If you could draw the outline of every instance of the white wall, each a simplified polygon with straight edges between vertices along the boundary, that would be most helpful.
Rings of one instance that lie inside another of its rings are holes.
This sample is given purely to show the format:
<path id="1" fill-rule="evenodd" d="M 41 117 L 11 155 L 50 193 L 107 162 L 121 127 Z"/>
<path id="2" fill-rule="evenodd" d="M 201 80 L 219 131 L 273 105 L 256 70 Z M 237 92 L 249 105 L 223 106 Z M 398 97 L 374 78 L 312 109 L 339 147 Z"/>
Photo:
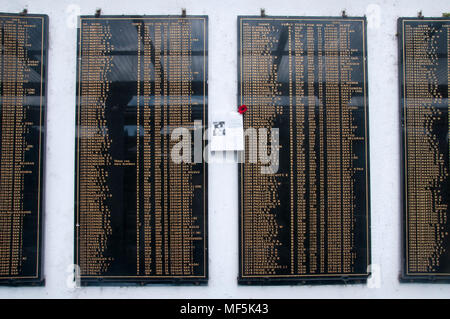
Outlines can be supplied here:
<path id="1" fill-rule="evenodd" d="M 369 1 L 303 0 L 172 0 L 155 1 L 91 0 L 54 1 L 45 0 L 0 0 L 0 12 L 19 12 L 26 6 L 30 13 L 44 13 L 50 16 L 50 40 L 49 57 L 46 183 L 45 264 L 46 286 L 25 288 L 0 287 L 0 298 L 232 298 L 347 298 L 450 297 L 450 284 L 399 284 L 398 279 L 400 267 L 400 229 L 399 130 L 396 19 L 401 16 L 416 16 L 420 9 L 425 16 L 439 16 L 450 9 L 448 0 Z M 68 268 L 73 262 L 73 226 L 75 99 L 76 29 L 71 21 L 72 12 L 78 8 L 83 15 L 93 14 L 98 6 L 104 14 L 150 15 L 169 14 L 180 14 L 182 7 L 187 8 L 187 14 L 209 15 L 209 111 L 211 115 L 220 110 L 232 110 L 236 109 L 237 15 L 258 15 L 261 7 L 266 8 L 266 15 L 337 16 L 345 8 L 348 15 L 368 15 L 368 46 L 371 174 L 372 258 L 380 277 L 379 285 L 374 288 L 364 285 L 336 286 L 289 286 L 249 287 L 237 285 L 238 257 L 238 185 L 236 164 L 211 164 L 209 168 L 209 250 L 210 280 L 208 286 L 200 287 L 149 286 L 143 287 L 94 287 L 73 289 L 67 286 Z"/>

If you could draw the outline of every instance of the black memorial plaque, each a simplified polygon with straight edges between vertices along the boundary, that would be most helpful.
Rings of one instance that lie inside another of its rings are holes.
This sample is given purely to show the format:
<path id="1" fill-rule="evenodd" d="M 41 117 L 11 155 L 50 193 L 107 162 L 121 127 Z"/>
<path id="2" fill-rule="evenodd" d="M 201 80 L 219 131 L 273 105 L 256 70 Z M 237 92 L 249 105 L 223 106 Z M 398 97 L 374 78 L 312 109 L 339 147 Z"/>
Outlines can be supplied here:
<path id="1" fill-rule="evenodd" d="M 82 16 L 80 20 L 78 50 L 78 83 L 76 157 L 75 230 L 75 262 L 79 267 L 81 285 L 163 283 L 207 283 L 207 166 L 201 155 L 205 145 L 202 135 L 207 121 L 207 16 L 178 17 L 174 16 Z M 192 138 L 181 154 L 188 154 L 186 160 L 176 162 L 173 155 L 180 140 L 172 136 L 179 127 Z"/>
<path id="2" fill-rule="evenodd" d="M 349 283 L 364 282 L 370 273 L 369 165 L 368 113 L 366 43 L 366 18 L 300 17 L 249 17 L 238 17 L 238 89 L 238 104 L 247 106 L 248 110 L 244 115 L 244 127 L 246 136 L 244 161 L 240 165 L 239 176 L 240 190 L 240 284 L 278 284 Z M 263 155 L 275 154 L 278 148 L 279 154 L 268 159 Z M 256 140 L 249 130 L 258 131 Z"/>
<path id="3" fill-rule="evenodd" d="M 401 279 L 407 281 L 450 281 L 450 276 L 450 224 L 448 211 L 450 202 L 449 155 L 449 119 L 448 115 L 449 103 L 449 70 L 450 18 L 399 18 L 398 23 L 399 47 L 399 80 L 402 147 L 401 157 L 403 209 L 402 230 L 403 261 Z"/>
<path id="4" fill-rule="evenodd" d="M 46 103 L 46 81 L 48 25 L 48 17 L 44 15 L 25 15 L 0 13 L 0 137 L 0 285 L 44 285 L 42 266 L 42 242 L 43 238 L 42 227 L 44 208 L 43 197 L 45 121 Z"/>

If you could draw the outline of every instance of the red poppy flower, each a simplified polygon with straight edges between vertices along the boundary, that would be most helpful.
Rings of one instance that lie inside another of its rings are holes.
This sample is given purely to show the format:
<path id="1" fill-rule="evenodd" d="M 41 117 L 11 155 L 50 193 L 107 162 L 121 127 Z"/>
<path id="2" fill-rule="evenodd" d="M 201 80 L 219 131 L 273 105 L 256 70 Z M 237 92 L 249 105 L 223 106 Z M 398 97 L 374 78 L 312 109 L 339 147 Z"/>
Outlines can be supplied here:
<path id="1" fill-rule="evenodd" d="M 239 105 L 238 111 L 240 114 L 244 114 L 247 110 L 248 109 L 246 105 L 241 105 L 240 107 Z"/>

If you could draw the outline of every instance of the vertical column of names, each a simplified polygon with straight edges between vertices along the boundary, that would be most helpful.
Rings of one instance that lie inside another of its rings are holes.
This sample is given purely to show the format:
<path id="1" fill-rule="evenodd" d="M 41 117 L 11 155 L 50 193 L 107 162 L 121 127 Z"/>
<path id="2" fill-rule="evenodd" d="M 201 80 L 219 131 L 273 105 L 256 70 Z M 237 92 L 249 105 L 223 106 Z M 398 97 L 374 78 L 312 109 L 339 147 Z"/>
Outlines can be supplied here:
<path id="1" fill-rule="evenodd" d="M 294 24 L 294 47 L 295 57 L 294 61 L 295 73 L 295 115 L 295 126 L 294 128 L 296 144 L 295 142 L 296 157 L 294 161 L 296 164 L 296 190 L 295 195 L 296 205 L 297 253 L 297 266 L 296 273 L 306 273 L 308 268 L 307 263 L 309 259 L 307 255 L 308 254 L 307 241 L 307 198 L 306 175 L 306 148 L 305 117 L 308 113 L 304 111 L 306 103 L 305 98 L 307 88 L 305 84 L 307 71 L 306 66 L 306 51 L 304 30 L 306 29 L 305 24 Z"/>
<path id="2" fill-rule="evenodd" d="M 195 257 L 195 242 L 204 240 L 199 234 L 197 220 L 193 215 L 193 201 L 195 189 L 202 189 L 202 185 L 194 185 L 193 180 L 195 175 L 201 175 L 200 171 L 194 170 L 192 163 L 177 160 L 172 150 L 179 141 L 170 137 L 174 130 L 181 128 L 192 128 L 194 124 L 192 117 L 192 106 L 199 103 L 192 100 L 194 71 L 193 70 L 192 43 L 201 40 L 193 36 L 191 22 L 185 20 L 173 21 L 157 21 L 144 23 L 145 34 L 144 39 L 144 77 L 154 85 L 154 91 L 150 91 L 150 84 L 144 84 L 145 95 L 153 96 L 144 100 L 143 110 L 144 114 L 144 153 L 139 158 L 144 166 L 144 200 L 148 201 L 145 211 L 147 229 L 145 244 L 145 250 L 150 252 L 153 245 L 155 253 L 145 256 L 146 275 L 171 276 L 193 276 L 200 265 Z M 193 146 L 187 143 L 185 151 Z M 144 101 L 154 101 L 152 105 Z M 154 261 L 148 259 L 153 255 Z M 154 208 L 149 204 L 154 202 Z"/>
<path id="3" fill-rule="evenodd" d="M 192 199 L 194 195 L 193 175 L 199 175 L 200 171 L 193 171 L 192 164 L 174 161 L 171 151 L 178 141 L 169 138 L 174 129 L 192 127 L 192 81 L 193 77 L 192 64 L 192 41 L 197 41 L 192 37 L 191 23 L 181 22 L 145 22 L 144 53 L 143 57 L 146 81 L 154 82 L 154 93 L 150 91 L 150 83 L 144 85 L 145 95 L 153 94 L 154 98 L 144 98 L 144 152 L 140 159 L 144 166 L 144 199 L 147 203 L 145 207 L 146 229 L 145 251 L 152 252 L 151 246 L 155 247 L 154 268 L 150 259 L 151 254 L 147 253 L 145 261 L 147 275 L 173 276 L 194 275 L 197 264 L 194 259 L 194 242 L 203 239 L 195 236 L 195 219 L 192 214 Z M 150 208 L 153 201 L 155 205 L 153 214 Z M 153 156 L 157 159 L 152 166 Z M 147 101 L 153 100 L 153 106 Z"/>
<path id="4" fill-rule="evenodd" d="M 108 167 L 114 163 L 109 150 L 111 144 L 106 117 L 106 101 L 110 87 L 109 73 L 111 72 L 112 58 L 111 53 L 113 49 L 110 43 L 111 35 L 109 26 L 99 23 L 91 23 L 83 22 L 80 31 L 80 62 L 79 96 L 81 107 L 79 111 L 78 150 L 78 170 L 79 174 L 78 209 L 77 231 L 79 239 L 78 244 L 78 259 L 81 270 L 81 275 L 102 275 L 107 271 L 114 259 L 104 254 L 108 247 L 108 238 L 112 234 L 111 221 L 111 210 L 108 201 L 111 196 L 108 180 Z"/>
<path id="5" fill-rule="evenodd" d="M 280 99 L 279 87 L 277 80 L 278 66 L 280 62 L 275 60 L 272 52 L 279 49 L 280 44 L 274 35 L 275 28 L 268 23 L 254 24 L 243 22 L 241 28 L 241 34 L 242 65 L 241 74 L 242 98 L 241 103 L 249 106 L 249 110 L 244 117 L 244 128 L 249 136 L 245 145 L 246 152 L 242 180 L 242 193 L 248 198 L 243 203 L 243 242 L 244 274 L 276 274 L 279 269 L 291 269 L 290 262 L 280 260 L 278 248 L 282 245 L 278 237 L 281 226 L 276 222 L 276 210 L 280 205 L 277 187 L 282 179 L 289 178 L 289 174 L 278 173 L 265 175 L 260 173 L 262 166 L 258 159 L 256 140 L 259 129 L 273 127 L 276 116 L 284 113 L 284 109 L 276 107 Z"/>
<path id="6" fill-rule="evenodd" d="M 0 183 L 0 205 L 1 249 L 2 255 L 0 259 L 1 266 L 0 275 L 18 275 L 20 271 L 19 266 L 22 256 L 22 234 L 23 206 L 22 202 L 23 190 L 23 177 L 22 170 L 24 158 L 24 150 L 23 146 L 24 138 L 24 81 L 26 57 L 25 48 L 28 37 L 25 29 L 26 21 L 19 19 L 2 20 L 2 32 L 3 36 L 2 51 L 2 108 L 1 144 Z"/>

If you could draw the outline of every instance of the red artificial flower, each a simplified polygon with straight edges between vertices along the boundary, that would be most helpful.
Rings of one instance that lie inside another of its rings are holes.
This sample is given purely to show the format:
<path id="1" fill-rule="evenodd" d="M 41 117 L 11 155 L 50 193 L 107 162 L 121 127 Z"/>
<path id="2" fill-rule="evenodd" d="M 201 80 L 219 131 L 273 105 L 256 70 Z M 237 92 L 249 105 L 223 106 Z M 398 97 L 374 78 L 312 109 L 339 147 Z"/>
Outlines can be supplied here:
<path id="1" fill-rule="evenodd" d="M 247 110 L 248 109 L 246 105 L 241 105 L 240 107 L 239 105 L 238 111 L 240 114 L 244 114 Z"/>

